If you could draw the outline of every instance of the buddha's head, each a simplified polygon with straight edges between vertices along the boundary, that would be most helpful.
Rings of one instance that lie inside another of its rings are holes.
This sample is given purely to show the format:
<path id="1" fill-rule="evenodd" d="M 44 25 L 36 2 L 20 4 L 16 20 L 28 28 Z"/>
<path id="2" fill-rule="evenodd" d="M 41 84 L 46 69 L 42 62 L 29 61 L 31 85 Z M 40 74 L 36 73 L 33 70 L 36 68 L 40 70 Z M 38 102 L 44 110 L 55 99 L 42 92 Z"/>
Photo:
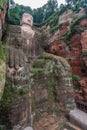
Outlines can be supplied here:
<path id="1" fill-rule="evenodd" d="M 23 25 L 28 25 L 32 27 L 33 25 L 33 18 L 30 14 L 26 13 L 24 13 L 22 17 L 21 22 L 20 24 L 22 25 L 25 24 Z"/>

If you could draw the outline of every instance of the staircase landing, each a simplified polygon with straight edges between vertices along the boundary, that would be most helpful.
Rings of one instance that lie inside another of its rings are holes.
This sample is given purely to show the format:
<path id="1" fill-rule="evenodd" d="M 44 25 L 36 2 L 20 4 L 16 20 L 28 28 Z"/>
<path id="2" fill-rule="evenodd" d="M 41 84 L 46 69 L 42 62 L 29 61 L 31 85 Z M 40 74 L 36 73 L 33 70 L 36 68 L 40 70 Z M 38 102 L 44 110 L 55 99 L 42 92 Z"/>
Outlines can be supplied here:
<path id="1" fill-rule="evenodd" d="M 23 130 L 33 130 L 33 128 L 31 127 L 27 127 Z"/>
<path id="2" fill-rule="evenodd" d="M 81 128 L 83 129 L 81 130 L 87 130 L 87 113 L 84 112 L 78 109 L 76 109 L 71 111 L 70 112 L 70 122 L 71 122 L 76 125 L 80 127 Z"/>

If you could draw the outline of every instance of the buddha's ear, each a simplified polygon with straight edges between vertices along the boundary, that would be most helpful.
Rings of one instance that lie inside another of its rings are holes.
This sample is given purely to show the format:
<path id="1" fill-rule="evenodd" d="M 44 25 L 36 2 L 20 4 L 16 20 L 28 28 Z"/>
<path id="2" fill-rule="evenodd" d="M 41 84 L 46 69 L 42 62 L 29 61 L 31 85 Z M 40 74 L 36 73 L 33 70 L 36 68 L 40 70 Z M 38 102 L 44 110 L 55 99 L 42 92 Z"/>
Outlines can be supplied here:
<path id="1" fill-rule="evenodd" d="M 0 59 L 0 101 L 3 95 L 5 85 L 5 81 L 6 71 L 6 65 L 4 61 Z"/>

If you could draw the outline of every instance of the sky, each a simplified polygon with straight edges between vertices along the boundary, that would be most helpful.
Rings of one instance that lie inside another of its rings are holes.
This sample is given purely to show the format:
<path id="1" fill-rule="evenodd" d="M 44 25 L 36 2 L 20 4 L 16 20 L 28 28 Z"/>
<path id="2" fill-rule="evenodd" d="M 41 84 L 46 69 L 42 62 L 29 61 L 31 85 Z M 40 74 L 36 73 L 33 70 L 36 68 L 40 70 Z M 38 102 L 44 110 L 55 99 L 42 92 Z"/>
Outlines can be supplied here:
<path id="1" fill-rule="evenodd" d="M 15 2 L 16 3 L 21 4 L 26 6 L 30 6 L 32 9 L 35 8 L 41 7 L 45 4 L 46 4 L 48 0 L 14 0 Z M 65 3 L 65 0 L 58 0 L 58 4 L 60 5 L 61 3 Z"/>

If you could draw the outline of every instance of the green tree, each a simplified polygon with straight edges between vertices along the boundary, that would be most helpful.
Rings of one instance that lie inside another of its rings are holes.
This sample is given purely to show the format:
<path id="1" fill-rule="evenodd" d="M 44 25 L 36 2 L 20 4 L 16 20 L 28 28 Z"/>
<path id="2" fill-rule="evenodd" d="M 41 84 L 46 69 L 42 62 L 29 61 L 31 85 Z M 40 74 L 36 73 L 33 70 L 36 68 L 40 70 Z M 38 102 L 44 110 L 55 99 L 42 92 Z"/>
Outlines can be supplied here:
<path id="1" fill-rule="evenodd" d="M 33 10 L 34 23 L 39 24 L 44 23 L 44 21 L 48 19 L 53 13 L 57 11 L 58 7 L 58 3 L 57 0 L 48 0 L 48 2 L 46 4 L 39 8 Z"/>
<path id="2" fill-rule="evenodd" d="M 45 19 L 44 17 L 45 20 L 49 17 L 55 12 L 56 12 L 58 8 L 58 4 L 57 0 L 49 0 L 45 6 L 44 5 L 45 17 L 44 15 Z"/>
<path id="3" fill-rule="evenodd" d="M 30 7 L 16 4 L 15 8 L 10 8 L 8 11 L 8 21 L 10 24 L 14 24 L 19 25 L 20 24 L 20 20 L 23 14 L 23 13 L 27 12 L 25 13 L 30 13 L 32 16 L 32 9 Z"/>
<path id="4" fill-rule="evenodd" d="M 39 24 L 43 22 L 43 16 L 44 12 L 43 14 L 43 8 L 38 8 L 33 10 L 34 23 L 35 23 Z"/>
<path id="5" fill-rule="evenodd" d="M 32 10 L 31 7 L 20 5 L 16 4 L 14 8 L 10 8 L 8 11 L 8 20 L 9 18 L 8 22 L 11 24 L 15 24 L 19 25 L 20 21 L 21 16 L 22 18 L 23 13 L 26 13 L 24 12 L 29 13 L 32 15 L 33 15 L 34 21 L 34 23 L 39 24 L 45 23 L 43 22 L 46 21 L 53 13 L 57 11 L 58 7 L 58 5 L 57 0 L 48 0 L 48 2 L 46 4 L 39 8 L 35 9 Z M 11 5 L 15 2 L 12 0 L 10 0 L 10 3 L 13 3 Z"/>
<path id="6" fill-rule="evenodd" d="M 67 4 L 75 5 L 77 2 L 78 1 L 80 0 L 64 0 L 68 3 Z"/>

